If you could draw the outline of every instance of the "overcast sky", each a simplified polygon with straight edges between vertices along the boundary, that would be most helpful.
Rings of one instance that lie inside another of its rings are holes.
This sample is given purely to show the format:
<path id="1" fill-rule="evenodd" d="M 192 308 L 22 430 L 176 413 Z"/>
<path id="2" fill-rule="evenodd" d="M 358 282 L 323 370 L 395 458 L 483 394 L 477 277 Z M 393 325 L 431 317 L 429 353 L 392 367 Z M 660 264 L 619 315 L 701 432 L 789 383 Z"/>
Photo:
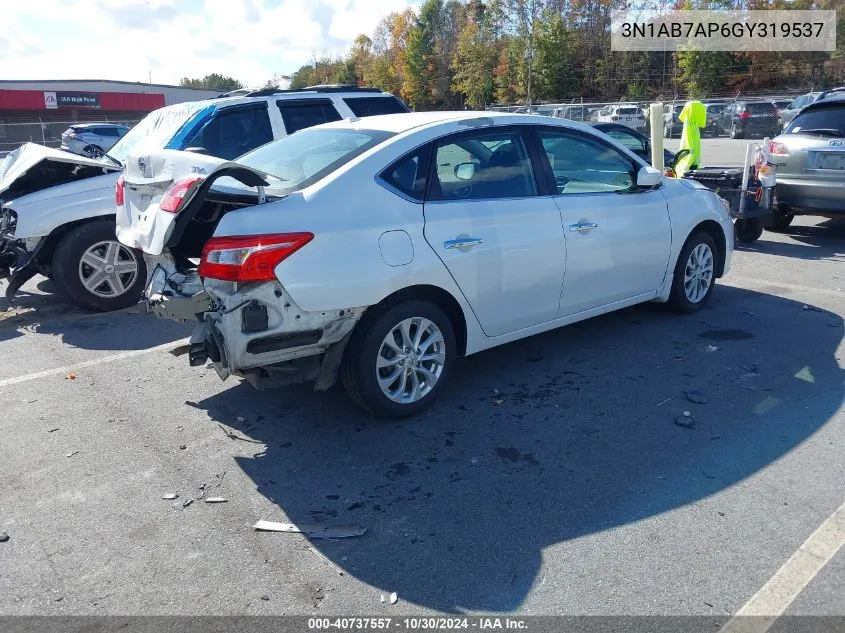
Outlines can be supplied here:
<path id="1" fill-rule="evenodd" d="M 370 33 L 384 14 L 420 4 L 415 0 L 0 0 L 0 79 L 110 79 L 147 82 L 149 72 L 154 83 L 176 84 L 182 76 L 200 77 L 213 72 L 233 76 L 249 86 L 259 86 L 275 73 L 290 74 L 316 54 L 338 54 L 347 50 L 358 33 Z"/>

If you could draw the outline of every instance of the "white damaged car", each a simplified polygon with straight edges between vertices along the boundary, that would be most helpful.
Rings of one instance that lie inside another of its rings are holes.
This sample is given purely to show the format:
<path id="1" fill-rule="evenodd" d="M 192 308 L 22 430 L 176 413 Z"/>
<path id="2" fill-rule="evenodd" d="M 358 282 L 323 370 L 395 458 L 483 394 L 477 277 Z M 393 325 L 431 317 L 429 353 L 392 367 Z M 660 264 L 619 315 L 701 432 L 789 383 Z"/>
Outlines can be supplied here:
<path id="1" fill-rule="evenodd" d="M 149 205 L 130 204 L 127 192 L 117 210 L 118 238 L 129 247 L 143 249 L 154 270 L 145 296 L 148 310 L 163 318 L 199 320 L 190 343 L 190 365 L 199 366 L 211 361 L 221 378 L 240 375 L 259 388 L 314 380 L 316 389 L 327 389 L 339 377 L 353 401 L 380 417 L 406 417 L 428 406 L 449 381 L 455 358 L 641 302 L 667 301 L 681 312 L 695 312 L 709 300 L 715 281 L 730 268 L 734 240 L 732 220 L 720 198 L 696 182 L 666 178 L 613 139 L 581 123 L 505 113 L 439 112 L 352 119 L 314 127 L 266 145 L 203 174 L 186 174 Z"/>

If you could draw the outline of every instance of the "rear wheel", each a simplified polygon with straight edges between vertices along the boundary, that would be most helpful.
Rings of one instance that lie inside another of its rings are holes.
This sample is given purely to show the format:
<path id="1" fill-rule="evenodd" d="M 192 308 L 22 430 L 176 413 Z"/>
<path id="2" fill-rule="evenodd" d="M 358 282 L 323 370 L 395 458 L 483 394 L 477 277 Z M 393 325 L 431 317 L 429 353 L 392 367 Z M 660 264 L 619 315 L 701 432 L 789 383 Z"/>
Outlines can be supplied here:
<path id="1" fill-rule="evenodd" d="M 715 282 L 716 272 L 716 248 L 713 238 L 708 234 L 702 231 L 695 231 L 687 240 L 680 254 L 675 267 L 673 282 L 669 302 L 674 309 L 681 313 L 692 313 L 701 309 L 710 297 Z"/>
<path id="2" fill-rule="evenodd" d="M 793 221 L 795 216 L 786 209 L 782 207 L 777 207 L 773 209 L 771 219 L 767 228 L 774 231 L 783 231 L 787 229 Z"/>
<path id="3" fill-rule="evenodd" d="M 751 243 L 760 238 L 763 232 L 763 224 L 760 218 L 755 218 L 751 219 L 738 219 L 735 223 L 735 235 L 742 243 Z"/>
<path id="4" fill-rule="evenodd" d="M 730 128 L 729 137 L 732 139 L 738 139 L 742 138 L 742 135 L 737 128 L 736 123 L 732 123 Z"/>
<path id="5" fill-rule="evenodd" d="M 444 312 L 433 302 L 411 299 L 393 305 L 359 324 L 346 350 L 340 370 L 341 380 L 347 393 L 358 405 L 379 417 L 399 419 L 408 417 L 420 412 L 432 404 L 450 377 L 456 353 L 456 340 L 453 326 Z"/>
<path id="6" fill-rule="evenodd" d="M 90 158 L 98 158 L 103 157 L 104 153 L 103 149 L 96 145 L 91 144 L 83 148 L 83 153 Z"/>
<path id="7" fill-rule="evenodd" d="M 115 237 L 115 225 L 113 221 L 96 221 L 75 227 L 62 238 L 53 255 L 52 268 L 53 278 L 58 290 L 76 305 L 97 311 L 111 311 L 128 307 L 138 302 L 146 281 L 146 266 L 140 253 L 118 242 Z"/>

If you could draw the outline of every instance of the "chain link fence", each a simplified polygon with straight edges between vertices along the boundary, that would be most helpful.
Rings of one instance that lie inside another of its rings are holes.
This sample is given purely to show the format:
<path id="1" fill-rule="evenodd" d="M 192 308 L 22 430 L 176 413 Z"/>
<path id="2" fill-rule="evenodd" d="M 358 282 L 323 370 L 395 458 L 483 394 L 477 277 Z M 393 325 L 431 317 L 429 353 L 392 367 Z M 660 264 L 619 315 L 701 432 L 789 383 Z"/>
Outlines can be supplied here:
<path id="1" fill-rule="evenodd" d="M 74 125 L 104 123 L 126 125 L 130 127 L 135 125 L 140 119 L 120 119 L 73 121 L 0 121 L 0 158 L 19 147 L 23 144 L 29 142 L 40 144 L 54 148 L 59 148 L 61 144 L 61 134 Z"/>

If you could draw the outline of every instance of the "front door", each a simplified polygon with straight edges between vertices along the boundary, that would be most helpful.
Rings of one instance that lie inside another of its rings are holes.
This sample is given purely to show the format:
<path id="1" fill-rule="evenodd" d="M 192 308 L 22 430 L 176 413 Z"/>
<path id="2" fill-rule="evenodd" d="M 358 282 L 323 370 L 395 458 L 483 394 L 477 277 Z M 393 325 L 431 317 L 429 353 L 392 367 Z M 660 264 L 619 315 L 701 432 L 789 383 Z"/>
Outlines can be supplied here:
<path id="1" fill-rule="evenodd" d="M 635 185 L 639 162 L 593 135 L 560 128 L 540 127 L 538 133 L 556 183 L 558 195 L 554 198 L 560 209 L 567 242 L 566 272 L 559 316 L 563 317 L 657 291 L 662 284 L 669 262 L 671 243 L 671 229 L 666 200 L 658 188 L 639 190 Z"/>
<path id="2" fill-rule="evenodd" d="M 498 336 L 555 319 L 558 309 L 566 259 L 564 238 L 559 211 L 552 197 L 540 194 L 541 187 L 520 128 L 501 128 L 456 135 L 442 139 L 434 145 L 429 187 L 424 207 L 426 239 L 448 269 L 466 298 L 487 336 Z"/>

